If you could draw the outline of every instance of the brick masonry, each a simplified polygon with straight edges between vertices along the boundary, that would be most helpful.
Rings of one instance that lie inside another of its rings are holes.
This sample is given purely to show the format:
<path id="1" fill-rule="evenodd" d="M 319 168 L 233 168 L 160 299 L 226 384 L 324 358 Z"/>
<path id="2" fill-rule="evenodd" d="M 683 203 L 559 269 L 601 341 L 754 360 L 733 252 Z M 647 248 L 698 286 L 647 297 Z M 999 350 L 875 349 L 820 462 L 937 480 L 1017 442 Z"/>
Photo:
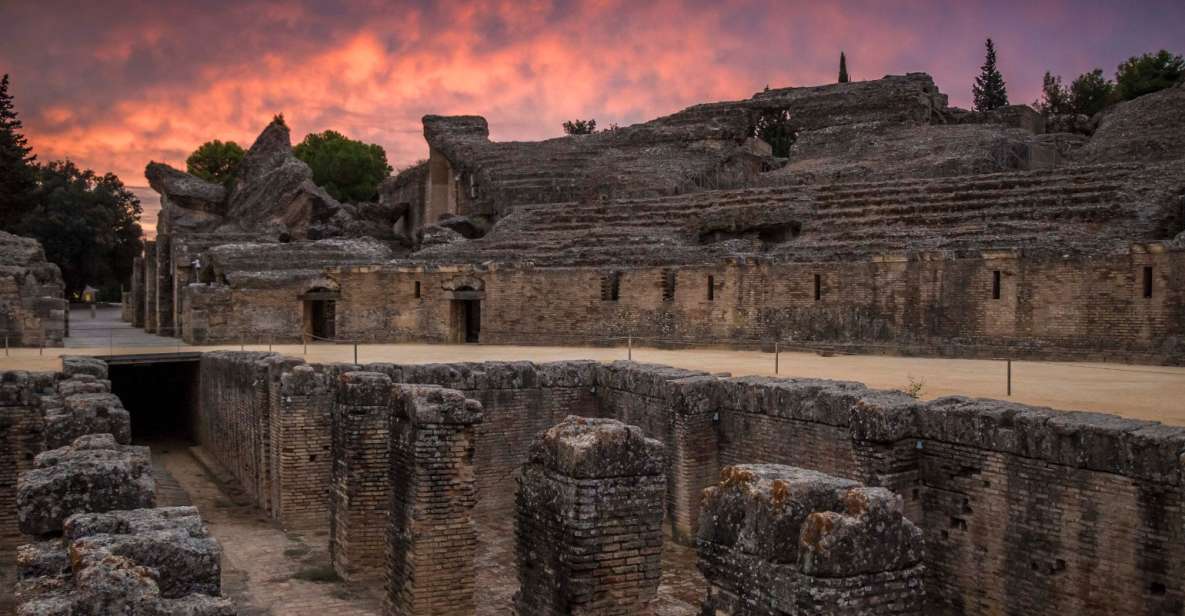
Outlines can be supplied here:
<path id="1" fill-rule="evenodd" d="M 385 600 L 388 613 L 400 616 L 469 616 L 476 610 L 475 584 L 478 540 L 473 511 L 478 498 L 474 455 L 477 427 L 482 421 L 482 406 L 475 400 L 468 399 L 461 392 L 433 386 L 397 385 L 393 390 L 394 409 L 390 416 L 390 463 L 391 505 L 387 535 Z"/>
<path id="2" fill-rule="evenodd" d="M 606 614 L 654 614 L 651 603 L 658 589 L 663 533 L 665 479 L 662 443 L 645 437 L 640 429 L 611 419 L 588 419 L 572 416 L 538 436 L 518 479 L 516 518 L 516 551 L 520 590 L 515 596 L 515 612 L 521 616 L 546 616 Z"/>
<path id="3" fill-rule="evenodd" d="M 386 375 L 392 383 L 423 383 L 453 388 L 482 403 L 484 420 L 476 432 L 474 454 L 479 514 L 511 512 L 514 472 L 527 458 L 532 436 L 559 422 L 566 410 L 585 416 L 622 419 L 665 443 L 666 518 L 676 539 L 689 543 L 696 534 L 702 491 L 717 482 L 721 468 L 735 464 L 777 464 L 801 467 L 891 490 L 902 497 L 904 514 L 927 534 L 928 599 L 937 613 L 989 614 L 1024 603 L 1033 614 L 1132 612 L 1185 614 L 1185 564 L 1175 557 L 1185 548 L 1185 493 L 1181 486 L 1185 429 L 1093 413 L 1067 413 L 988 400 L 949 398 L 923 403 L 899 393 L 869 390 L 860 384 L 806 379 L 729 378 L 642 364 L 573 362 L 492 364 L 300 366 L 281 368 L 280 379 L 335 379 L 344 372 L 361 369 Z M 271 471 L 274 500 L 292 504 L 281 509 L 283 519 L 328 520 L 329 495 L 315 486 L 330 486 L 331 461 L 307 449 Z M 234 436 L 248 434 L 250 413 L 202 407 L 207 433 L 226 435 L 213 445 L 229 467 L 254 465 L 263 444 Z M 328 436 L 329 402 L 306 406 L 306 412 L 272 415 L 273 451 L 295 450 L 312 435 Z M 256 381 L 227 366 L 208 373 L 203 362 L 203 400 L 226 400 L 233 407 L 246 407 Z M 219 379 L 243 391 L 214 395 L 204 390 Z M 249 364 L 259 361 L 253 354 L 227 353 Z"/>

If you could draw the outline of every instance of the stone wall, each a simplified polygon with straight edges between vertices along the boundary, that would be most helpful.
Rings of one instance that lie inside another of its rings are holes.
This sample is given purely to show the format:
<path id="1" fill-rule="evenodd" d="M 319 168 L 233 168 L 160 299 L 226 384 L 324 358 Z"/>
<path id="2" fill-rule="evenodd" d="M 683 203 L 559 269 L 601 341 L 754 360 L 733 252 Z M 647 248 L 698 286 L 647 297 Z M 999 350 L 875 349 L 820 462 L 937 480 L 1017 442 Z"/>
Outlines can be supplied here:
<path id="1" fill-rule="evenodd" d="M 40 243 L 35 240 L 0 231 L 0 335 L 8 346 L 62 346 L 62 340 L 68 333 L 68 305 L 64 297 L 64 286 L 58 266 L 47 261 Z"/>
<path id="2" fill-rule="evenodd" d="M 725 467 L 721 482 L 705 491 L 703 521 L 698 534 L 699 566 L 710 584 L 702 613 L 735 616 L 776 616 L 788 614 L 883 615 L 923 615 L 925 606 L 923 532 L 903 515 L 900 497 L 884 488 L 872 488 L 810 470 L 778 465 L 740 465 Z"/>
<path id="3" fill-rule="evenodd" d="M 938 613 L 984 614 L 1028 604 L 1037 613 L 1124 611 L 1182 613 L 1182 563 L 1172 557 L 1185 545 L 1182 478 L 1185 429 L 1097 414 L 1056 412 L 997 401 L 948 398 L 923 404 L 899 392 L 872 391 L 859 384 L 808 379 L 732 378 L 625 362 L 603 365 L 589 362 L 328 366 L 281 365 L 271 358 L 273 372 L 261 371 L 260 383 L 297 382 L 321 402 L 294 405 L 290 415 L 272 414 L 272 452 L 310 444 L 284 464 L 269 467 L 272 502 L 284 502 L 283 519 L 305 516 L 312 523 L 326 519 L 329 495 L 316 487 L 329 485 L 333 461 L 312 451 L 325 446 L 330 406 L 325 393 L 346 371 L 366 370 L 392 382 L 431 384 L 452 388 L 482 404 L 485 418 L 475 437 L 474 462 L 481 514 L 509 512 L 508 486 L 534 435 L 558 422 L 566 412 L 625 420 L 665 443 L 666 517 L 677 540 L 688 541 L 695 536 L 703 490 L 717 482 L 721 468 L 734 464 L 777 464 L 797 466 L 891 490 L 902 498 L 902 512 L 923 530 L 932 547 L 927 558 L 929 597 Z M 242 391 L 222 398 L 203 393 L 203 401 L 225 399 L 235 411 L 203 410 L 204 420 L 218 416 L 224 460 L 245 467 L 235 472 L 251 482 L 264 444 L 247 437 L 235 444 L 230 433 L 251 434 L 256 379 L 249 378 L 258 354 L 228 353 L 247 367 L 216 367 L 214 374 Z M 380 478 L 390 459 L 381 447 L 355 468 L 376 482 L 375 499 L 390 491 Z M 380 443 L 385 429 L 378 421 L 360 427 L 354 441 Z M 334 456 L 362 456 L 368 449 L 342 441 Z"/>

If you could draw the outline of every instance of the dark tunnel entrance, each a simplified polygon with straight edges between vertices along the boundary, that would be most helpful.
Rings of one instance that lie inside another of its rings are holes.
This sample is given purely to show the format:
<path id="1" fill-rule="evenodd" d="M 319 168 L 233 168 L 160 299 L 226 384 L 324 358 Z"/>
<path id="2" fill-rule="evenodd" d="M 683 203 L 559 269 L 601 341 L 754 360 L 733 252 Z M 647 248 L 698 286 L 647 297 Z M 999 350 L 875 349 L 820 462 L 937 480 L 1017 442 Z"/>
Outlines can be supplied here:
<path id="1" fill-rule="evenodd" d="M 140 445 L 165 442 L 180 442 L 196 444 L 199 405 L 200 367 L 199 354 L 189 355 L 107 357 L 113 393 L 119 397 L 130 414 L 133 443 Z"/>

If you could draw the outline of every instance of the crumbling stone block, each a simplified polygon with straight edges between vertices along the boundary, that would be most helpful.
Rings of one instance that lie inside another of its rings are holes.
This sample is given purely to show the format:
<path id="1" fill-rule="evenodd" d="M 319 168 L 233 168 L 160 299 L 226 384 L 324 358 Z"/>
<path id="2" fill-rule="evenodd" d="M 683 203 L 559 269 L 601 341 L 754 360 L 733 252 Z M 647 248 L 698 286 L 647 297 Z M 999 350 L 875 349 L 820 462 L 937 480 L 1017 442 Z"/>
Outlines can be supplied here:
<path id="1" fill-rule="evenodd" d="M 98 378 L 90 374 L 78 374 L 57 383 L 57 393 L 63 397 L 68 397 L 80 394 L 110 393 L 111 389 L 111 384 L 109 380 Z"/>
<path id="2" fill-rule="evenodd" d="M 108 379 L 108 367 L 105 361 L 93 357 L 81 356 L 67 356 L 62 358 L 62 373 L 67 379 L 79 375 L 90 375 L 97 379 L 103 380 Z"/>
<path id="3" fill-rule="evenodd" d="M 521 616 L 545 616 L 567 614 L 650 614 L 659 581 L 666 478 L 663 445 L 657 440 L 645 438 L 640 428 L 609 419 L 589 419 L 572 416 L 540 435 L 532 445 L 528 463 L 523 466 L 518 481 L 516 539 L 520 590 L 515 596 L 515 611 Z"/>
<path id="4" fill-rule="evenodd" d="M 220 547 L 209 535 L 194 507 L 177 507 L 75 515 L 67 520 L 63 538 L 22 546 L 18 552 L 18 613 L 22 616 L 95 616 L 111 614 L 153 616 L 180 614 L 191 616 L 229 616 L 235 613 L 230 601 L 220 595 Z"/>
<path id="5" fill-rule="evenodd" d="M 79 437 L 71 445 L 39 454 L 34 461 L 34 468 L 18 478 L 17 511 L 20 530 L 28 535 L 42 536 L 59 534 L 67 517 L 77 513 L 102 512 L 149 507 L 154 506 L 155 484 L 151 474 L 148 447 L 120 445 L 110 433 Z"/>
<path id="6" fill-rule="evenodd" d="M 439 386 L 395 386 L 393 393 L 395 409 L 391 416 L 390 441 L 390 479 L 392 490 L 386 560 L 386 603 L 390 614 L 402 615 L 470 616 L 475 610 L 475 563 L 477 555 L 477 535 L 473 520 L 473 509 L 478 499 L 474 455 L 477 425 L 482 422 L 482 405 L 457 391 Z"/>
<path id="7" fill-rule="evenodd" d="M 720 484 L 705 491 L 698 530 L 699 567 L 710 584 L 702 613 L 735 616 L 779 616 L 787 614 L 922 614 L 924 602 L 923 532 L 904 516 L 901 498 L 885 488 L 866 488 L 855 482 L 800 468 L 775 465 L 735 465 L 722 470 Z"/>
<path id="8" fill-rule="evenodd" d="M 46 448 L 51 449 L 62 447 L 85 435 L 96 434 L 110 434 L 119 444 L 129 444 L 131 440 L 130 414 L 123 406 L 118 396 L 110 393 L 81 393 L 65 397 L 60 407 L 46 409 Z"/>

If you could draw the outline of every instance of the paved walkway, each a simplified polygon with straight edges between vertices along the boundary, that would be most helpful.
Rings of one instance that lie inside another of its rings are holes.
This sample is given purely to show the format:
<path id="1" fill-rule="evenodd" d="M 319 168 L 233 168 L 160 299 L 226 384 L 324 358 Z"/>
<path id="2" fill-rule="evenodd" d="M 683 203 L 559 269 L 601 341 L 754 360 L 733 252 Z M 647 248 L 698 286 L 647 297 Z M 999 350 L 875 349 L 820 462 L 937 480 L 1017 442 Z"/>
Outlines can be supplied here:
<path id="1" fill-rule="evenodd" d="M 153 348 L 164 347 L 183 348 L 187 346 L 178 339 L 150 334 L 139 328 L 134 327 L 121 319 L 121 309 L 117 306 L 97 306 L 93 311 L 87 306 L 76 304 L 71 307 L 70 326 L 70 336 L 64 339 L 64 346 L 69 349 L 95 349 L 123 347 Z"/>

